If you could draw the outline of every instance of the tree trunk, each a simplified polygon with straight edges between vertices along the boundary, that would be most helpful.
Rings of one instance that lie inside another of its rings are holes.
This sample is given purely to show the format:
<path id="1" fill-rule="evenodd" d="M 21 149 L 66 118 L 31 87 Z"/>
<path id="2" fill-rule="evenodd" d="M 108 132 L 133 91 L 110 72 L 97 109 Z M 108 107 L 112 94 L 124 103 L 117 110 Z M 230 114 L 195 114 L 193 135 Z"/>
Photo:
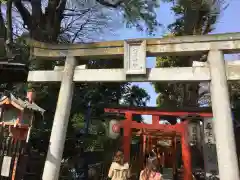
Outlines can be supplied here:
<path id="1" fill-rule="evenodd" d="M 63 13 L 65 9 L 66 4 L 66 0 L 49 0 L 48 3 L 47 7 L 45 9 L 45 13 L 43 13 L 41 6 L 42 6 L 41 1 L 42 0 L 32 0 L 31 3 L 32 8 L 32 12 L 31 15 L 27 8 L 25 8 L 21 1 L 22 0 L 15 0 L 14 2 L 16 7 L 18 10 L 23 20 L 24 24 L 29 31 L 30 33 L 30 37 L 34 39 L 42 42 L 57 43 L 61 28 L 61 22 L 63 18 Z M 43 61 L 38 58 L 34 61 L 32 61 L 32 67 L 35 69 L 52 69 L 53 63 L 57 63 L 56 62 L 48 61 Z"/>
<path id="2" fill-rule="evenodd" d="M 39 0 L 33 0 L 31 1 L 32 9 L 32 14 L 25 8 L 20 0 L 16 0 L 15 5 L 19 12 L 23 20 L 23 21 L 30 33 L 31 38 L 41 41 L 46 42 L 57 42 L 61 27 L 61 22 L 63 18 L 63 13 L 65 9 L 66 4 L 66 0 L 50 0 L 48 1 L 48 5 L 45 9 L 45 13 L 42 12 L 41 5 L 41 1 Z"/>
<path id="3" fill-rule="evenodd" d="M 1 8 L 0 8 L 0 36 L 1 38 L 5 38 L 6 29 L 4 21 L 2 12 Z M 0 1 L 0 6 L 1 7 L 1 6 L 2 5 Z"/>
<path id="4" fill-rule="evenodd" d="M 1 7 L 1 1 L 0 4 L 0 38 L 4 39 L 0 42 L 3 43 L 4 43 L 4 41 L 6 38 L 6 30 L 5 23 L 4 21 L 2 12 Z M 0 57 L 4 57 L 6 56 L 6 52 L 5 49 L 6 48 L 1 48 L 0 53 Z M 3 47 L 4 45 L 5 44 L 1 44 L 2 46 Z M 1 58 L 0 60 L 1 62 Z"/>

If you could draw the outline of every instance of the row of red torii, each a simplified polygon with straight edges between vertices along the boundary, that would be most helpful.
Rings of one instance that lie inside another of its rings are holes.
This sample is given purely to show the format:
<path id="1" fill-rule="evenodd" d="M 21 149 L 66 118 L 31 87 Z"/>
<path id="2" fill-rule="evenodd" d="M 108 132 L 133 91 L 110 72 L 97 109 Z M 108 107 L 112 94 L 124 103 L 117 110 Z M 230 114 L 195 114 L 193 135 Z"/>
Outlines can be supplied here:
<path id="1" fill-rule="evenodd" d="M 173 82 L 210 82 L 210 87 L 212 106 L 212 110 L 214 118 L 214 129 L 215 133 L 217 150 L 219 171 L 220 179 L 224 179 L 239 180 L 239 174 L 233 129 L 233 124 L 230 106 L 227 80 L 234 81 L 240 79 L 240 69 L 238 61 L 224 63 L 224 54 L 238 53 L 240 50 L 240 33 L 232 33 L 230 34 L 222 34 L 199 36 L 191 36 L 173 37 L 157 39 L 139 39 L 120 41 L 92 43 L 87 44 L 59 45 L 47 44 L 30 40 L 30 44 L 33 48 L 33 55 L 42 59 L 51 60 L 51 58 L 59 60 L 65 60 L 65 66 L 56 68 L 50 71 L 30 71 L 28 77 L 28 82 L 61 82 L 61 84 L 57 106 L 54 119 L 47 158 L 45 164 L 42 180 L 54 180 L 58 179 L 66 133 L 70 110 L 73 94 L 74 82 Z M 194 56 L 207 54 L 207 64 L 190 67 L 168 68 L 146 68 L 146 57 L 155 56 L 164 56 L 168 55 L 175 56 Z M 87 60 L 115 59 L 122 58 L 124 62 L 124 67 L 117 69 L 88 69 L 84 66 L 78 66 L 78 61 Z M 152 126 L 155 127 L 162 128 L 157 126 Z"/>
<path id="2" fill-rule="evenodd" d="M 173 160 L 176 161 L 177 142 L 177 138 L 180 137 L 181 141 L 183 168 L 184 169 L 183 176 L 183 180 L 192 180 L 192 170 L 190 140 L 191 138 L 188 136 L 191 134 L 189 126 L 191 122 L 191 118 L 195 118 L 204 120 L 204 118 L 212 118 L 212 114 L 208 108 L 187 108 L 175 110 L 169 110 L 158 108 L 147 108 L 141 107 L 137 108 L 127 107 L 113 107 L 109 108 L 105 108 L 105 112 L 108 113 L 124 114 L 125 120 L 121 121 L 117 121 L 113 120 L 113 123 L 110 124 L 111 126 L 116 125 L 123 129 L 123 148 L 125 157 L 128 162 L 130 159 L 130 154 L 131 142 L 133 133 L 132 129 L 140 129 L 136 134 L 141 136 L 139 159 L 140 157 L 140 167 L 143 165 L 145 154 L 150 151 L 153 144 L 156 144 L 156 139 L 171 139 L 171 145 Z M 164 117 L 168 116 L 181 117 L 185 117 L 181 123 L 177 123 L 173 125 L 167 124 L 160 124 L 160 116 Z M 148 115 L 152 115 L 152 124 L 147 124 L 139 122 L 133 121 L 133 116 L 134 114 Z M 177 165 L 176 162 L 173 162 L 172 166 L 173 170 L 173 176 L 177 169 Z M 113 138 L 119 133 L 116 131 L 112 133 Z M 193 122 L 197 124 L 200 122 Z"/>

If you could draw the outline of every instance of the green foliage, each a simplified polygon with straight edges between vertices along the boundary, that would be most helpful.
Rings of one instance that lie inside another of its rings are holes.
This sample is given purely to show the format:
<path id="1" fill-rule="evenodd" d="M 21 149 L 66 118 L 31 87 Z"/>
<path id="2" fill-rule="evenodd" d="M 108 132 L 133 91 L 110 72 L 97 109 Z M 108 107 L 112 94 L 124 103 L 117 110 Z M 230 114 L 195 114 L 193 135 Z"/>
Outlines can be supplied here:
<path id="1" fill-rule="evenodd" d="M 159 0 L 151 0 L 153 1 L 145 0 L 132 0 L 125 3 L 124 3 L 122 7 L 124 11 L 124 16 L 126 20 L 128 27 L 135 26 L 138 30 L 143 31 L 145 26 L 147 31 L 148 32 L 151 34 L 156 30 L 156 28 L 160 26 L 156 18 L 157 15 L 156 14 L 155 9 L 159 7 Z M 143 21 L 144 23 L 144 24 L 142 23 Z"/>
<path id="2" fill-rule="evenodd" d="M 223 6 L 222 2 L 218 1 L 211 1 L 213 2 L 203 0 L 193 1 L 187 1 L 179 0 L 181 1 L 170 0 L 173 4 L 172 9 L 171 9 L 174 13 L 176 18 L 174 23 L 173 23 L 168 26 L 170 33 L 168 36 L 196 35 L 200 35 L 209 33 L 213 30 Z M 199 96 L 198 94 L 199 84 L 173 83 L 153 83 L 155 90 L 158 94 L 157 102 L 158 106 L 164 106 L 168 107 L 177 106 L 198 106 L 198 100 Z M 172 56 L 164 57 L 158 57 L 156 60 L 156 67 L 187 67 L 192 66 L 192 61 L 206 61 L 204 54 L 203 55 L 191 57 L 176 57 Z"/>
<path id="3" fill-rule="evenodd" d="M 126 23 L 127 27 L 131 28 L 132 27 L 136 27 L 138 31 L 139 30 L 141 31 L 146 30 L 148 33 L 153 34 L 156 29 L 157 28 L 158 28 L 160 24 L 158 22 L 156 18 L 156 10 L 159 6 L 160 2 L 160 0 L 150 0 L 152 1 L 146 0 L 132 0 L 128 1 L 122 0 L 118 0 L 113 2 L 108 0 L 98 0 L 96 1 L 106 7 L 113 8 L 121 12 L 122 13 Z"/>
<path id="4" fill-rule="evenodd" d="M 80 113 L 75 113 L 77 114 L 74 114 L 71 120 L 72 121 L 72 125 L 75 129 L 79 129 L 84 128 L 85 123 L 84 120 L 84 115 Z"/>
<path id="5" fill-rule="evenodd" d="M 26 28 L 28 32 L 22 35 L 17 33 L 24 31 L 14 28 L 14 44 L 19 50 L 21 55 L 17 62 L 25 63 L 29 65 L 29 69 L 52 69 L 56 65 L 63 65 L 63 62 L 51 61 L 47 61 L 41 58 L 29 57 L 29 48 L 24 41 L 25 36 L 30 36 L 38 41 L 60 43 L 86 41 L 98 36 L 103 28 L 109 28 L 107 15 L 103 13 L 110 7 L 116 12 L 122 12 L 128 27 L 137 27 L 138 30 L 145 30 L 152 33 L 159 25 L 156 19 L 156 15 L 155 10 L 158 6 L 157 1 L 137 0 L 129 1 L 125 1 L 114 7 L 100 0 L 98 1 L 102 6 L 87 7 L 84 0 L 81 6 L 80 1 L 76 2 L 72 1 L 67 4 L 65 0 L 36 1 L 31 9 L 24 5 L 25 1 L 14 1 L 14 5 L 18 12 L 21 19 L 13 19 L 14 26 L 19 27 L 19 22 L 24 21 L 20 26 Z M 147 102 L 150 98 L 147 92 L 136 86 L 132 86 L 128 83 L 95 83 L 89 84 L 83 83 L 75 84 L 74 96 L 72 104 L 71 112 L 64 152 L 64 158 L 73 157 L 79 153 L 79 149 L 75 148 L 81 140 L 84 144 L 85 150 L 96 150 L 100 146 L 109 152 L 115 147 L 117 141 L 111 140 L 103 135 L 90 135 L 87 137 L 76 137 L 76 133 L 80 129 L 84 127 L 84 116 L 86 112 L 86 106 L 91 101 L 91 117 L 100 117 L 103 113 L 104 106 L 109 106 L 109 104 L 113 104 L 117 105 L 120 99 L 124 99 L 124 104 L 139 106 L 145 106 Z M 40 152 L 47 152 L 49 138 L 54 117 L 60 84 L 58 83 L 34 83 L 28 84 L 23 83 L 19 84 L 8 84 L 7 88 L 17 95 L 24 97 L 28 88 L 36 90 L 36 103 L 46 110 L 44 117 L 36 116 L 30 140 L 30 144 L 32 148 Z M 87 64 L 89 68 L 119 68 L 123 66 L 122 59 L 115 59 L 98 61 L 94 60 L 87 62 L 80 61 Z M 105 132 L 106 124 L 100 121 L 95 126 L 96 132 Z M 0 27 L 1 32 L 5 32 L 5 25 Z M 135 116 L 136 120 L 141 121 L 141 116 Z M 0 13 L 1 23 L 4 25 L 3 17 Z M 45 3 L 44 9 L 41 7 Z"/>
<path id="6" fill-rule="evenodd" d="M 130 87 L 128 85 L 125 89 L 124 95 L 123 93 L 122 98 L 121 104 L 122 103 L 123 105 L 136 106 L 146 106 L 146 104 L 150 99 L 150 97 L 147 92 L 143 89 L 138 87 L 139 86 L 134 85 Z"/>
<path id="7" fill-rule="evenodd" d="M 7 3 L 7 0 L 0 0 L 0 3 L 5 4 Z"/>
<path id="8" fill-rule="evenodd" d="M 79 4 L 72 4 L 67 8 L 73 8 L 71 15 L 67 14 L 63 14 L 66 5 L 57 7 L 62 9 L 54 10 L 56 4 L 64 3 L 64 1 L 54 0 L 48 2 L 45 12 L 42 11 L 39 18 L 36 13 L 27 13 L 31 11 L 23 6 L 24 2 L 16 1 L 15 5 L 22 19 L 25 26 L 33 38 L 42 41 L 48 42 L 60 40 L 70 42 L 73 40 L 68 36 L 70 31 L 72 32 L 71 36 L 76 36 L 86 35 L 85 31 L 91 32 L 93 30 L 83 29 L 89 25 L 94 29 L 105 27 L 104 20 L 108 21 L 95 11 L 100 12 L 109 7 L 108 5 L 100 2 L 103 6 L 97 9 L 96 8 L 83 6 Z M 84 115 L 86 112 L 86 105 L 91 101 L 91 113 L 93 117 L 99 117 L 103 112 L 104 106 L 111 104 L 118 104 L 118 101 L 123 97 L 125 103 L 131 105 L 145 106 L 150 97 L 144 90 L 135 86 L 131 87 L 129 83 L 100 83 L 88 84 L 82 83 L 76 85 L 74 95 L 71 112 L 65 150 L 64 157 L 77 153 L 70 150 L 76 142 L 74 133 L 84 126 Z M 49 137 L 55 111 L 59 88 L 59 83 L 45 84 L 47 83 L 38 84 L 34 83 L 32 84 L 13 84 L 6 86 L 15 94 L 24 98 L 28 87 L 35 89 L 37 96 L 36 103 L 45 109 L 44 120 L 41 116 L 36 116 L 32 137 L 30 140 L 34 148 L 43 152 L 47 151 Z M 136 26 L 139 30 L 143 30 L 143 26 L 147 24 L 147 30 L 151 34 L 158 25 L 154 10 L 158 7 L 156 1 L 143 1 L 130 1 L 115 7 L 115 11 L 123 12 L 127 25 Z M 15 44 L 19 47 L 21 56 L 18 62 L 24 63 L 28 64 L 30 69 L 52 69 L 56 63 L 52 61 L 46 61 L 40 58 L 31 59 L 29 63 L 29 49 L 24 40 L 26 34 L 15 39 Z M 108 60 L 92 61 L 88 63 L 89 68 L 113 68 L 122 67 L 122 60 L 117 60 L 106 61 Z M 104 144 L 109 145 L 105 141 L 109 140 L 104 137 L 96 136 L 90 136 L 82 139 L 85 143 L 87 147 L 94 147 L 94 144 Z M 63 21 L 63 16 L 67 17 L 67 29 L 59 25 Z M 104 127 L 102 121 L 97 127 L 97 131 L 103 131 Z M 41 8 L 41 4 L 35 4 L 34 11 Z M 140 121 L 141 115 L 135 118 Z M 92 20 L 84 22 L 87 18 Z M 72 27 L 75 23 L 77 26 Z M 97 17 L 92 17 L 93 14 Z M 76 24 L 76 19 L 79 19 Z"/>
<path id="9" fill-rule="evenodd" d="M 146 106 L 148 101 L 150 100 L 150 97 L 147 92 L 143 89 L 138 87 L 139 86 L 134 85 L 130 87 L 128 86 L 125 87 L 124 92 L 120 101 L 120 104 L 126 106 Z M 140 115 L 135 114 L 134 116 L 133 114 L 133 120 L 139 122 L 143 121 L 142 120 L 142 116 Z"/>

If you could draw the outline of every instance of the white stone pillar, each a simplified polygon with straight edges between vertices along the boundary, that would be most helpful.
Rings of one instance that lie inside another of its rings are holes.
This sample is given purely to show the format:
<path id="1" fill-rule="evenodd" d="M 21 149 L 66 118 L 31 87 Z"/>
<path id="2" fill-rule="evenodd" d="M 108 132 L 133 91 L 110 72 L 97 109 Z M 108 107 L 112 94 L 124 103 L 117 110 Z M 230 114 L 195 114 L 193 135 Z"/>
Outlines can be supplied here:
<path id="1" fill-rule="evenodd" d="M 212 104 L 213 116 L 214 129 L 216 141 L 218 160 L 220 179 L 223 180 L 229 179 L 230 180 L 239 180 L 239 172 L 236 152 L 236 148 L 234 136 L 233 123 L 230 105 L 228 86 L 223 52 L 216 50 L 211 50 L 208 55 L 208 61 L 210 65 L 211 81 L 210 87 Z"/>
<path id="2" fill-rule="evenodd" d="M 67 57 L 66 60 L 64 68 L 63 73 L 60 90 L 53 124 L 52 129 L 47 157 L 45 163 L 42 179 L 43 180 L 58 180 L 59 178 L 60 164 L 61 166 L 62 157 L 65 141 L 66 135 L 69 119 L 72 101 L 74 86 L 73 77 L 76 64 L 76 61 L 74 57 Z"/>

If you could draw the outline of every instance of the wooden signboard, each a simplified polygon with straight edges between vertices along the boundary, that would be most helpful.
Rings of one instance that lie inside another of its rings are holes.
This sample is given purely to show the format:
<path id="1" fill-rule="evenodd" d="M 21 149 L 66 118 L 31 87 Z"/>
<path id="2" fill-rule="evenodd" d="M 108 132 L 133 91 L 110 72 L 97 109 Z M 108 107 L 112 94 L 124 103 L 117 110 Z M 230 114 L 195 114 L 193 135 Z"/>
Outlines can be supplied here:
<path id="1" fill-rule="evenodd" d="M 4 156 L 2 164 L 1 174 L 2 175 L 0 176 L 9 177 L 11 164 L 12 157 L 8 156 Z"/>
<path id="2" fill-rule="evenodd" d="M 199 153 L 201 153 L 202 146 L 201 139 L 201 132 L 200 121 L 191 120 L 188 125 L 188 138 L 189 144 L 191 148 L 192 160 L 192 168 L 198 168 L 199 166 L 200 161 L 199 160 Z"/>
<path id="3" fill-rule="evenodd" d="M 214 132 L 213 119 L 211 118 L 205 118 L 204 121 L 204 140 L 203 145 L 204 157 L 204 161 L 206 176 L 209 176 L 214 173 L 218 175 L 218 164 L 217 157 L 216 144 Z"/>
<path id="4" fill-rule="evenodd" d="M 197 146 L 199 149 L 200 145 L 201 135 L 200 124 L 197 120 L 196 122 L 192 121 L 194 122 L 190 122 L 188 126 L 189 141 L 190 145 L 195 146 Z"/>

